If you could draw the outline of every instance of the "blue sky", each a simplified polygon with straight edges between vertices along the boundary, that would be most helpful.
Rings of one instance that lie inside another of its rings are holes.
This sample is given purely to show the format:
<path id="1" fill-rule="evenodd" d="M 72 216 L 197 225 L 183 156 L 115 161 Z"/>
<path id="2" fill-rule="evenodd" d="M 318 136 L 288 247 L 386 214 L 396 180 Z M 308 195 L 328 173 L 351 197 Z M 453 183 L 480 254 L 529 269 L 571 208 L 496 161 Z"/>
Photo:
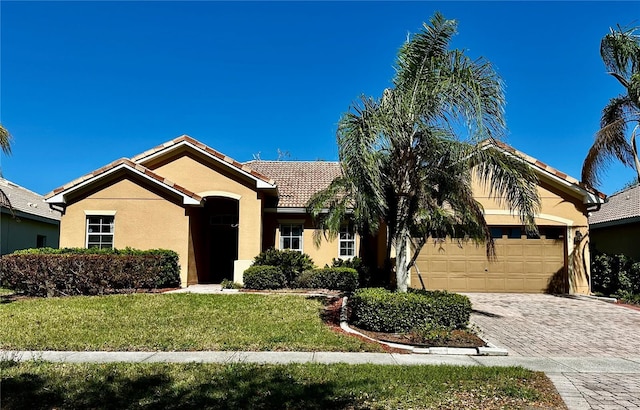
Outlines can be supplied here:
<path id="1" fill-rule="evenodd" d="M 602 107 L 623 88 L 607 74 L 599 56 L 599 41 L 611 25 L 640 25 L 639 2 L 151 2 L 16 2 L 0 1 L 0 120 L 13 136 L 13 156 L 0 158 L 4 177 L 42 194 L 121 157 L 130 157 L 185 133 L 238 160 L 247 161 L 259 152 L 262 159 L 275 159 L 279 149 L 300 160 L 337 160 L 335 132 L 338 119 L 361 94 L 379 96 L 392 78 L 395 55 L 409 32 L 417 32 L 436 10 L 460 22 L 453 46 L 465 49 L 470 57 L 484 56 L 492 62 L 506 84 L 508 144 L 577 178 L 598 126 Z M 633 171 L 613 165 L 600 189 L 609 195 L 633 178 Z"/>

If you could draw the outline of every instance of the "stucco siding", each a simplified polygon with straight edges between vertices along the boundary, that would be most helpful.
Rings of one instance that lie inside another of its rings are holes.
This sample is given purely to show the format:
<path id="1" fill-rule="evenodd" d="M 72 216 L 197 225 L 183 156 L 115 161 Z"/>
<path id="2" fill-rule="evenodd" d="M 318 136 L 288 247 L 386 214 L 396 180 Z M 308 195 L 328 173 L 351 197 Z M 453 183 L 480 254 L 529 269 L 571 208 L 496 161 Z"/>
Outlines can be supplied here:
<path id="1" fill-rule="evenodd" d="M 301 214 L 267 214 L 265 217 L 263 250 L 272 248 L 280 249 L 280 224 L 302 224 L 304 228 L 303 231 L 303 252 L 309 255 L 313 260 L 316 266 L 324 267 L 327 263 L 330 267 L 334 258 L 339 258 L 339 241 L 337 238 L 329 239 L 320 233 L 322 236 L 321 242 L 318 247 L 314 242 L 314 233 L 319 231 L 314 228 L 313 221 L 309 215 Z M 355 243 L 356 257 L 360 246 L 360 237 L 356 234 Z"/>
<path id="2" fill-rule="evenodd" d="M 592 228 L 590 234 L 590 242 L 594 249 L 600 252 L 612 254 L 624 254 L 640 262 L 640 246 L 638 246 L 638 238 L 640 238 L 640 222 L 621 225 L 598 228 Z"/>
<path id="3" fill-rule="evenodd" d="M 46 236 L 46 247 L 58 248 L 59 244 L 59 221 L 53 221 L 50 223 L 31 219 L 25 215 L 20 215 L 18 221 L 4 212 L 0 214 L 0 254 L 6 254 L 23 249 L 34 248 L 38 245 L 37 240 L 38 235 Z"/>
<path id="4" fill-rule="evenodd" d="M 538 226 L 559 229 L 562 234 L 561 239 L 527 239 L 523 232 L 523 237 L 496 239 L 496 261 L 488 262 L 484 245 L 477 247 L 472 243 L 458 244 L 449 240 L 436 246 L 431 242 L 425 246 L 411 275 L 411 286 L 421 287 L 424 280 L 432 287 L 458 291 L 533 292 L 556 291 L 566 285 L 570 293 L 588 293 L 589 256 L 585 238 L 588 232 L 587 210 L 581 199 L 560 186 L 542 178 L 538 187 L 541 205 L 535 221 Z M 518 227 L 522 225 L 518 216 L 509 211 L 505 204 L 489 197 L 488 190 L 476 181 L 473 187 L 475 197 L 483 206 L 487 225 L 497 227 Z M 577 231 L 582 239 L 576 241 Z M 422 273 L 422 282 L 418 272 Z"/>
<path id="5" fill-rule="evenodd" d="M 210 159 L 201 156 L 187 149 L 174 153 L 171 157 L 145 164 L 148 167 L 168 179 L 205 197 L 212 193 L 237 199 L 239 197 L 238 260 L 250 260 L 261 251 L 262 201 L 255 188 L 255 182 L 239 175 L 234 175 L 223 166 Z"/>
<path id="6" fill-rule="evenodd" d="M 86 214 L 115 213 L 114 226 L 114 248 L 130 247 L 140 249 L 148 249 L 161 248 L 173 250 L 179 254 L 181 269 L 181 282 L 186 285 L 188 262 L 188 218 L 183 207 L 176 198 L 167 198 L 142 182 L 126 176 L 122 176 L 90 193 L 70 200 L 62 217 L 60 243 L 61 247 L 86 247 Z"/>

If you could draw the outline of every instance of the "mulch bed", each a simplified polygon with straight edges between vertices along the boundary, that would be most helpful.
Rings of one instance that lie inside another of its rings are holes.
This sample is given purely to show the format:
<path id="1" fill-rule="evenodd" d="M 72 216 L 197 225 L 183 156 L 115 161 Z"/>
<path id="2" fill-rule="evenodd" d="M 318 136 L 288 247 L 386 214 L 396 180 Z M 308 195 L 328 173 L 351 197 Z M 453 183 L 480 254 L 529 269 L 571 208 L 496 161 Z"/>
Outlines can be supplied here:
<path id="1" fill-rule="evenodd" d="M 469 348 L 486 346 L 485 342 L 473 333 L 463 330 L 453 330 L 447 340 L 441 340 L 434 344 L 421 338 L 417 335 L 408 333 L 403 334 L 376 332 L 366 330 L 350 325 L 351 328 L 373 339 L 381 341 L 420 347 L 444 347 Z M 336 331 L 358 337 L 357 335 L 346 333 L 340 327 L 340 316 L 342 304 L 342 299 L 337 297 L 331 299 L 326 303 L 323 315 L 323 320 Z M 392 351 L 406 353 L 406 350 L 391 348 L 385 345 L 380 345 Z M 368 340 L 367 339 L 360 337 L 364 340 Z"/>

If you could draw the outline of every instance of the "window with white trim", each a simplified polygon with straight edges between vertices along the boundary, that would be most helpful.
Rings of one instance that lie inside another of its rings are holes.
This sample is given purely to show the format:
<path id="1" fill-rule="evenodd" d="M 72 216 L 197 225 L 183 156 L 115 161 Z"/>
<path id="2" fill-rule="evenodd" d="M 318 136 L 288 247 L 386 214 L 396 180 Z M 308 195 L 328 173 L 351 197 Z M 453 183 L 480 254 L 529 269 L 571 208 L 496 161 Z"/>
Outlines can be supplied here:
<path id="1" fill-rule="evenodd" d="M 343 225 L 340 230 L 339 237 L 339 257 L 343 259 L 347 259 L 351 258 L 355 256 L 356 241 L 355 240 L 355 233 L 353 227 L 350 223 L 349 225 Z"/>
<path id="2" fill-rule="evenodd" d="M 86 243 L 87 248 L 113 249 L 114 235 L 114 216 L 98 215 L 88 215 L 86 219 L 87 220 Z"/>
<path id="3" fill-rule="evenodd" d="M 280 224 L 280 249 L 290 249 L 302 252 L 303 250 L 303 224 Z"/>

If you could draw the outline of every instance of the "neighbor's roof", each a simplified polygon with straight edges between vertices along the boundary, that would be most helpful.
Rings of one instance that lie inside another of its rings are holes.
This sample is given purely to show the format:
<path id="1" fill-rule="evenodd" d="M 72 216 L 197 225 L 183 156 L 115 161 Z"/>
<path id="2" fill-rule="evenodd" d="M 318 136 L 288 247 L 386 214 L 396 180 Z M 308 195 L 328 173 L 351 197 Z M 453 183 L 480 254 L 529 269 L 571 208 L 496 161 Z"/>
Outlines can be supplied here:
<path id="1" fill-rule="evenodd" d="M 339 162 L 315 161 L 272 161 L 255 160 L 244 163 L 249 167 L 275 180 L 278 187 L 279 197 L 278 207 L 306 207 L 307 203 L 313 194 L 325 188 L 337 177 L 341 175 L 341 168 Z"/>
<path id="2" fill-rule="evenodd" d="M 556 169 L 535 158 L 528 155 L 503 142 L 495 140 L 485 140 L 482 144 L 494 145 L 503 150 L 519 157 L 528 163 L 540 172 L 549 176 L 557 180 L 573 190 L 575 192 L 582 195 L 584 204 L 602 204 L 607 196 L 603 193 Z"/>
<path id="3" fill-rule="evenodd" d="M 3 178 L 0 178 L 0 188 L 7 196 L 14 210 L 22 213 L 36 216 L 57 221 L 60 221 L 60 212 L 50 208 L 48 204 L 44 202 L 44 197 L 38 194 L 18 185 Z"/>
<path id="4" fill-rule="evenodd" d="M 640 185 L 636 183 L 633 187 L 627 188 L 610 196 L 607 202 L 601 205 L 600 210 L 591 213 L 589 217 L 589 222 L 590 226 L 607 225 L 615 225 L 638 221 L 640 218 Z"/>

